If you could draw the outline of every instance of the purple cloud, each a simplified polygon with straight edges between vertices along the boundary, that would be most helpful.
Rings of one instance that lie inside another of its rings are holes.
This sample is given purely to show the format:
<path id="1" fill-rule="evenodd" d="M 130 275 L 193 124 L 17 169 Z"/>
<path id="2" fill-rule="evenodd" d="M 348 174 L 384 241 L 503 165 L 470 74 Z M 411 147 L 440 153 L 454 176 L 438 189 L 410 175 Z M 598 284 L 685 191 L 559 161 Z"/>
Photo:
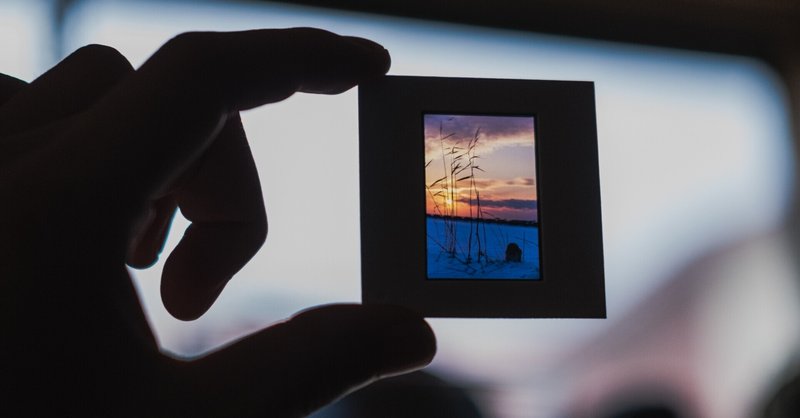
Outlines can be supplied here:
<path id="1" fill-rule="evenodd" d="M 505 208 L 519 210 L 533 210 L 538 209 L 537 200 L 516 199 L 505 199 L 491 200 L 481 199 L 481 207 L 490 208 Z M 469 203 L 468 198 L 461 198 L 459 202 L 465 203 Z"/>
<path id="2" fill-rule="evenodd" d="M 478 134 L 480 139 L 478 143 L 479 155 L 490 153 L 497 147 L 526 145 L 533 146 L 534 128 L 534 118 L 530 116 L 502 116 L 425 114 L 424 119 L 424 132 L 426 147 L 426 158 L 432 158 L 442 151 L 439 137 L 447 137 L 445 147 L 458 144 L 464 146 Z"/>

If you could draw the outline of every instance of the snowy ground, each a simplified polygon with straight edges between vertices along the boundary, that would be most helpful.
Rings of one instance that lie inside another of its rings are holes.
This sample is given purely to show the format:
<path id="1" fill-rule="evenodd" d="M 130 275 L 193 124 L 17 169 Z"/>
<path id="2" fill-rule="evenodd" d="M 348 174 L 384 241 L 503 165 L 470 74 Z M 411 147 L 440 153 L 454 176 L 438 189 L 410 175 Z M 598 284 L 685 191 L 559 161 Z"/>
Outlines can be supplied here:
<path id="1" fill-rule="evenodd" d="M 455 221 L 456 239 L 456 256 L 453 257 L 442 249 L 445 242 L 445 221 L 441 218 L 427 217 L 427 270 L 429 279 L 539 279 L 539 242 L 538 227 L 497 223 L 485 223 L 480 225 L 481 237 L 487 257 L 482 257 L 481 262 L 477 262 L 476 242 L 473 231 L 471 259 L 467 264 L 467 253 L 470 225 L 467 221 Z M 522 262 L 505 262 L 506 247 L 510 243 L 516 243 L 522 250 Z"/>

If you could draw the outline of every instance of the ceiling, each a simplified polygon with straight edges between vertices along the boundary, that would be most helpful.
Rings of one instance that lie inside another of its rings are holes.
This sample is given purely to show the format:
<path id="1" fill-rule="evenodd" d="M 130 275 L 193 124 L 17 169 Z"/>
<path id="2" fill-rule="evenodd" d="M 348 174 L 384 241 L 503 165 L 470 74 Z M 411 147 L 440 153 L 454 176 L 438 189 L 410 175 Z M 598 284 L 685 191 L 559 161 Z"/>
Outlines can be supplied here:
<path id="1" fill-rule="evenodd" d="M 410 17 L 599 39 L 755 56 L 777 64 L 800 48 L 800 1 L 791 0 L 533 0 L 322 0 L 278 0 L 283 2 Z"/>

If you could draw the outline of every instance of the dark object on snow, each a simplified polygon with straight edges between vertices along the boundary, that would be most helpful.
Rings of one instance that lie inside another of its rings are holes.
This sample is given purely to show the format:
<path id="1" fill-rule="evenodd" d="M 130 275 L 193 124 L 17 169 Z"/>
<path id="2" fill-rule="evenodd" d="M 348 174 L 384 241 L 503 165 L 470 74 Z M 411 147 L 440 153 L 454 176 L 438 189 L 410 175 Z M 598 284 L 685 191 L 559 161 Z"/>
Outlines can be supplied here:
<path id="1" fill-rule="evenodd" d="M 522 262 L 522 251 L 519 246 L 515 243 L 509 243 L 506 249 L 505 257 L 505 261 L 510 262 Z"/>

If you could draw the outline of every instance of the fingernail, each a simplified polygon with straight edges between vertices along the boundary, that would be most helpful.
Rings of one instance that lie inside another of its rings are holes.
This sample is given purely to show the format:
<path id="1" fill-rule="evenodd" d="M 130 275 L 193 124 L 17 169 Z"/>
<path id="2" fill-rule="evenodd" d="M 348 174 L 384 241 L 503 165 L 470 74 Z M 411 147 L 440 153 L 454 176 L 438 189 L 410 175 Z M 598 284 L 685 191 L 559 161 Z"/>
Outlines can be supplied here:
<path id="1" fill-rule="evenodd" d="M 346 37 L 347 40 L 363 49 L 370 57 L 370 64 L 367 69 L 367 74 L 377 74 L 381 75 L 386 74 L 391 66 L 391 57 L 389 51 L 379 44 L 373 41 L 364 38 L 354 37 Z"/>
<path id="2" fill-rule="evenodd" d="M 351 42 L 367 49 L 374 50 L 377 52 L 386 51 L 384 47 L 378 43 L 365 38 L 357 37 L 347 36 L 346 39 Z"/>

